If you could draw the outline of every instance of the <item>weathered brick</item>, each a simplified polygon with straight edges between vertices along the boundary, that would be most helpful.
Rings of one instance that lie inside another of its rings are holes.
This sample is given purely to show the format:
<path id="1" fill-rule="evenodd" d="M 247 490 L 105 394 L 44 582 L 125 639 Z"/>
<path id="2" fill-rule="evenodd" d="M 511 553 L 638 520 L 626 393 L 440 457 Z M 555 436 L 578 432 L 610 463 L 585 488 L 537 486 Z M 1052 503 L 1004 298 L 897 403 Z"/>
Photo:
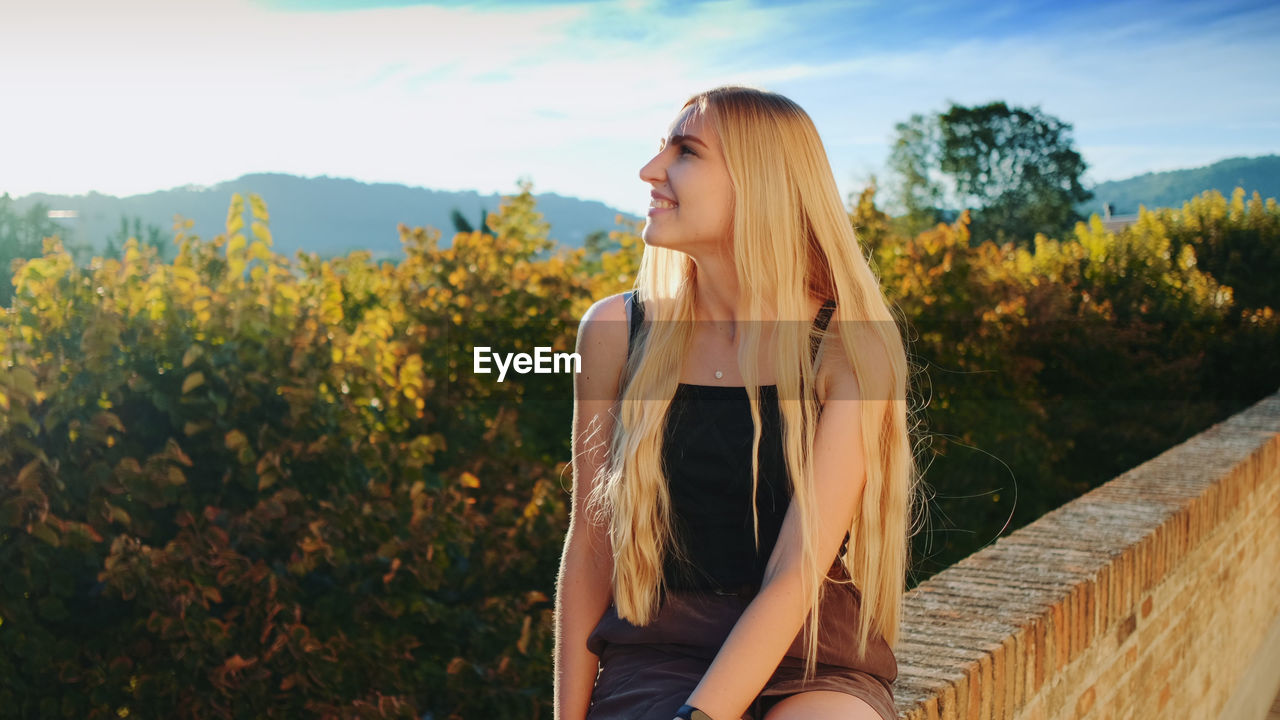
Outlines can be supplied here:
<path id="1" fill-rule="evenodd" d="M 1093 707 L 1095 699 L 1095 688 L 1090 686 L 1081 693 L 1077 700 L 1075 708 L 1075 716 L 1082 719 Z"/>
<path id="2" fill-rule="evenodd" d="M 1280 397 L 1278 393 L 1142 464 L 965 559 L 907 594 L 898 653 L 900 679 L 894 693 L 903 717 L 940 719 L 1003 718 L 1053 720 L 1086 716 L 1093 720 L 1145 717 L 1153 711 L 1191 717 L 1215 717 L 1261 638 L 1260 634 L 1280 613 Z"/>

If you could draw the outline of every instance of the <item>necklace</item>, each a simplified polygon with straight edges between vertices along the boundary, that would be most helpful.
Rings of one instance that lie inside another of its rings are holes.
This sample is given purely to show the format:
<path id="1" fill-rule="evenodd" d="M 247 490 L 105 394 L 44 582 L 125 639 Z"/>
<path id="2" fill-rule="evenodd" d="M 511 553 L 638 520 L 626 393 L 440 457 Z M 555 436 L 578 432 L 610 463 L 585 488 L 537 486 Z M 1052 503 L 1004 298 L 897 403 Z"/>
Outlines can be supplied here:
<path id="1" fill-rule="evenodd" d="M 720 379 L 723 377 L 723 372 L 717 368 L 714 372 L 714 374 L 715 378 Z M 732 329 L 730 333 L 732 337 L 733 332 Z"/>

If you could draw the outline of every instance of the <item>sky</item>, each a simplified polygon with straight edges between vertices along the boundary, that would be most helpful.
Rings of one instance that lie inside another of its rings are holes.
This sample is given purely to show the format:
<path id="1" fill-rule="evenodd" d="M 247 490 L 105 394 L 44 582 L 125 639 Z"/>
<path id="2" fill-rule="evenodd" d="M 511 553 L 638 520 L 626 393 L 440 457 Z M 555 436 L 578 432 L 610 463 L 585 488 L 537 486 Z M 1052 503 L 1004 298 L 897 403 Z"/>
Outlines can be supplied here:
<path id="1" fill-rule="evenodd" d="M 722 84 L 744 84 L 784 94 L 809 112 L 823 140 L 841 195 L 860 192 L 874 173 L 883 188 L 894 126 L 912 116 L 998 101 L 1044 111 L 1072 125 L 1072 138 L 1088 165 L 1084 185 L 1150 172 L 1202 166 L 1224 158 L 1280 153 L 1280 5 L 1273 2 L 967 2 L 826 2 L 605 0 L 600 2 L 421 2 L 367 0 L 2 0 L 0 15 L 0 193 L 137 194 L 187 185 L 211 185 L 256 171 L 350 178 L 447 190 L 513 194 L 521 177 L 532 181 L 534 190 L 598 201 L 641 217 L 647 212 L 650 188 L 638 175 L 688 96 Z"/>

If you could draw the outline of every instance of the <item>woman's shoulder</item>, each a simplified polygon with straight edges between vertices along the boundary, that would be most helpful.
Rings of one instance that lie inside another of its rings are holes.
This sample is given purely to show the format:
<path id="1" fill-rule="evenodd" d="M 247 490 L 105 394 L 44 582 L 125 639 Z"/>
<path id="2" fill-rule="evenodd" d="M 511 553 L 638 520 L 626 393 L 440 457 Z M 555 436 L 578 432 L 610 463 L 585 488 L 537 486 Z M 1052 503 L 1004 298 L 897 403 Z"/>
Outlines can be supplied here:
<path id="1" fill-rule="evenodd" d="M 608 296 L 595 301 L 581 317 L 581 327 L 585 328 L 589 327 L 596 328 L 618 322 L 626 323 L 627 317 L 627 305 L 626 301 L 629 291 Z M 623 327 L 623 334 L 625 337 L 625 327 Z"/>
<path id="2" fill-rule="evenodd" d="M 593 384 L 603 382 L 612 384 L 615 388 L 626 360 L 628 340 L 628 332 L 624 292 L 596 300 L 581 317 L 578 333 L 576 351 L 581 359 L 582 371 L 579 375 L 582 382 Z"/>
<path id="3" fill-rule="evenodd" d="M 829 398 L 842 398 L 859 397 L 867 399 L 887 397 L 886 383 L 890 382 L 892 375 L 887 353 L 882 340 L 867 323 L 848 323 L 838 324 L 833 322 L 822 342 L 818 372 L 819 401 L 823 403 Z M 858 363 L 867 376 L 860 376 L 855 367 L 854 359 L 847 350 L 849 345 L 853 346 Z"/>

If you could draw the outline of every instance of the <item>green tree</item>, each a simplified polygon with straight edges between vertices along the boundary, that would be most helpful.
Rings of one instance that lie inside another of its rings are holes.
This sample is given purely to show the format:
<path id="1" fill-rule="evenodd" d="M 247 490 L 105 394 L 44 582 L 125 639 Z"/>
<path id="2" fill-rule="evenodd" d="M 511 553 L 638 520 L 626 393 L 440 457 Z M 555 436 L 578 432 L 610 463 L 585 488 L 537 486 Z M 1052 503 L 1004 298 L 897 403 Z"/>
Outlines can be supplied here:
<path id="1" fill-rule="evenodd" d="M 12 198 L 6 193 L 0 200 L 0 309 L 10 304 L 14 293 L 11 265 L 13 260 L 41 257 L 43 253 L 43 238 L 62 235 L 64 229 L 48 217 L 48 206 L 37 202 L 24 213 L 18 213 L 13 208 Z"/>
<path id="2" fill-rule="evenodd" d="M 1030 110 L 1009 107 L 1003 102 L 970 108 L 955 105 L 941 117 L 941 170 L 954 178 L 960 196 L 972 198 L 977 209 L 974 226 L 981 239 L 992 239 L 1001 243 L 1014 239 L 1028 246 L 1036 233 L 1055 234 L 1083 219 L 1073 208 L 1093 196 L 1078 181 L 1087 167 L 1070 138 L 1071 126 L 1035 107 Z"/>
<path id="3" fill-rule="evenodd" d="M 1026 109 L 995 102 L 970 108 L 953 103 L 947 111 L 927 118 L 917 115 L 899 126 L 889 165 L 898 178 L 897 200 L 904 210 L 904 231 L 918 231 L 949 216 L 937 206 L 945 185 L 953 189 L 952 210 L 972 210 L 971 243 L 989 240 L 1029 247 L 1036 233 L 1060 237 L 1083 218 L 1073 208 L 1093 196 L 1079 184 L 1086 165 L 1070 138 L 1071 125 L 1043 112 L 1039 107 Z"/>
<path id="4" fill-rule="evenodd" d="M 584 252 L 584 270 L 590 273 L 599 273 L 602 269 L 602 258 L 606 253 L 616 251 L 619 247 L 618 243 L 611 241 L 609 232 L 603 229 L 591 232 L 585 237 L 583 246 Z"/>
<path id="5" fill-rule="evenodd" d="M 132 221 L 132 230 L 129 218 L 121 217 L 120 226 L 118 230 L 107 238 L 103 258 L 122 259 L 122 251 L 129 238 L 135 238 L 144 246 L 155 247 L 160 260 L 165 261 L 169 259 L 166 245 L 160 227 L 148 224 L 144 232 L 141 217 L 133 216 Z"/>
<path id="6" fill-rule="evenodd" d="M 488 211 L 482 208 L 480 212 L 480 222 L 474 226 L 468 221 L 457 207 L 451 209 L 450 217 L 457 233 L 469 233 L 477 231 L 483 232 L 487 232 L 487 225 Z"/>
<path id="7" fill-rule="evenodd" d="M 875 197 L 878 190 L 877 178 L 873 173 L 868 184 L 856 198 L 851 193 L 848 199 L 850 209 L 849 216 L 859 242 L 865 249 L 864 254 L 875 269 L 878 265 L 882 254 L 892 254 L 894 248 L 900 248 L 907 238 L 901 233 L 895 231 L 892 218 L 875 206 Z"/>
<path id="8" fill-rule="evenodd" d="M 891 175 L 898 178 L 889 200 L 903 213 L 898 217 L 896 230 L 902 235 L 913 236 L 930 228 L 942 221 L 943 210 L 940 206 L 943 198 L 943 186 L 929 171 L 939 168 L 937 153 L 939 146 L 937 117 L 927 117 L 915 113 L 907 122 L 895 125 L 896 135 L 888 164 Z"/>

